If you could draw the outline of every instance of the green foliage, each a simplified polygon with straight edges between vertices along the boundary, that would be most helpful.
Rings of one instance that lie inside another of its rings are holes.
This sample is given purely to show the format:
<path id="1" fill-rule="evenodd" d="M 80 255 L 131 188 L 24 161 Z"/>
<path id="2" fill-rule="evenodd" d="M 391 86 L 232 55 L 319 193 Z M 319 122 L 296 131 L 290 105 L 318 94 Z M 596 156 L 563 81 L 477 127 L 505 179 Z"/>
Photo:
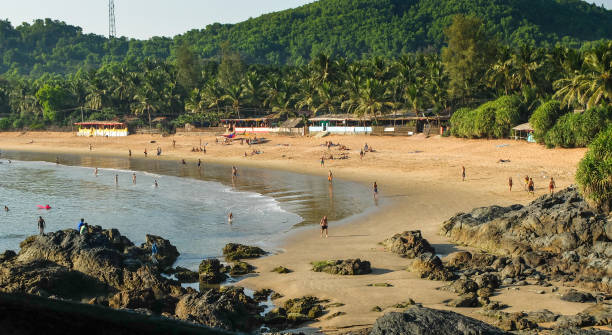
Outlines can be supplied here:
<path id="1" fill-rule="evenodd" d="M 175 58 L 173 50 L 186 43 L 202 59 L 218 57 L 222 42 L 226 41 L 250 63 L 299 65 L 306 63 L 320 53 L 343 56 L 350 60 L 357 60 L 380 56 L 389 58 L 420 50 L 438 50 L 445 44 L 444 33 L 454 15 L 461 14 L 482 19 L 487 33 L 507 45 L 534 44 L 553 45 L 557 43 L 576 46 L 582 42 L 612 37 L 612 12 L 601 7 L 578 1 L 530 0 L 377 0 L 322 0 L 297 8 L 268 14 L 236 24 L 212 24 L 203 29 L 195 29 L 173 38 L 155 37 L 145 41 L 128 39 L 123 37 L 110 40 L 102 36 L 83 33 L 81 28 L 50 19 L 36 20 L 31 24 L 25 23 L 15 28 L 7 21 L 0 21 L 0 73 L 14 72 L 38 76 L 46 72 L 59 73 L 73 73 L 81 69 L 95 69 L 104 63 L 128 60 L 140 62 L 148 58 L 163 60 Z"/>
<path id="2" fill-rule="evenodd" d="M 44 118 L 50 121 L 54 121 L 58 120 L 57 116 L 60 110 L 66 107 L 66 100 L 68 95 L 66 91 L 61 87 L 57 85 L 53 85 L 45 84 L 36 92 L 36 97 L 43 108 L 43 114 Z"/>
<path id="3" fill-rule="evenodd" d="M 480 88 L 485 86 L 485 74 L 494 61 L 495 47 L 485 30 L 484 24 L 482 20 L 472 17 L 468 17 L 461 15 L 456 15 L 453 19 L 453 24 L 444 31 L 449 45 L 442 50 L 442 57 L 450 78 L 450 93 L 455 97 L 473 97 Z"/>
<path id="4" fill-rule="evenodd" d="M 450 120 L 451 126 L 451 131 L 454 136 L 470 138 L 504 138 L 508 136 L 512 127 L 520 122 L 522 105 L 520 99 L 515 96 L 502 96 L 496 100 L 488 102 L 473 110 L 466 108 L 460 109 L 454 113 Z"/>
<path id="5" fill-rule="evenodd" d="M 556 100 L 551 100 L 539 106 L 534 112 L 530 118 L 529 121 L 534 130 L 534 137 L 538 143 L 544 143 L 544 139 L 546 134 L 555 124 L 558 118 L 564 114 L 565 110 L 561 108 L 561 103 Z"/>
<path id="6" fill-rule="evenodd" d="M 11 120 L 8 118 L 0 118 L 0 130 L 7 130 L 11 128 L 12 124 Z"/>
<path id="7" fill-rule="evenodd" d="M 612 208 L 612 125 L 600 133 L 589 146 L 589 150 L 579 164 L 576 176 L 576 180 L 583 194 L 597 206 L 609 212 Z"/>
<path id="8" fill-rule="evenodd" d="M 607 127 L 612 121 L 612 107 L 608 106 L 600 106 L 588 110 L 583 113 L 568 113 L 559 118 L 555 125 L 546 133 L 545 142 L 548 147 L 562 147 L 566 148 L 581 147 L 587 146 L 597 135 L 601 131 Z"/>

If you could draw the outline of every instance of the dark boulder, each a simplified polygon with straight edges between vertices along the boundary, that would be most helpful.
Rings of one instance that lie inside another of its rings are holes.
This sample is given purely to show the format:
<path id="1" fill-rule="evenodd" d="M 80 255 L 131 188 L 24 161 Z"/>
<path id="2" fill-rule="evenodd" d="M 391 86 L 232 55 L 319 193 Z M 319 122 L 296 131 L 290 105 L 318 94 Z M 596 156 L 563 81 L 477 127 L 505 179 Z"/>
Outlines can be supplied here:
<path id="1" fill-rule="evenodd" d="M 175 276 L 179 282 L 184 283 L 193 283 L 198 282 L 199 278 L 199 273 L 182 267 L 178 267 L 172 271 Z"/>
<path id="2" fill-rule="evenodd" d="M 561 296 L 561 300 L 565 301 L 574 302 L 578 302 L 582 303 L 587 302 L 591 302 L 595 301 L 595 298 L 589 293 L 576 291 L 574 290 L 570 290 L 570 291 Z"/>
<path id="3" fill-rule="evenodd" d="M 348 259 L 346 260 L 334 260 L 317 262 L 313 263 L 313 271 L 318 272 L 324 272 L 332 274 L 345 275 L 359 275 L 368 274 L 372 272 L 369 260 L 368 261 L 357 259 Z"/>
<path id="4" fill-rule="evenodd" d="M 10 250 L 6 250 L 4 253 L 0 254 L 0 263 L 7 261 L 9 261 L 16 257 L 17 255 L 14 251 Z"/>
<path id="5" fill-rule="evenodd" d="M 199 266 L 199 282 L 207 284 L 219 284 L 227 279 L 227 275 L 222 273 L 223 267 L 218 259 L 206 259 L 201 262 Z"/>
<path id="6" fill-rule="evenodd" d="M 243 259 L 247 259 L 258 258 L 267 254 L 264 250 L 258 247 L 244 245 L 232 243 L 227 243 L 223 249 L 223 255 L 227 261 L 237 261 Z"/>
<path id="7" fill-rule="evenodd" d="M 422 278 L 428 279 L 430 280 L 447 281 L 454 279 L 456 277 L 453 272 L 446 268 L 443 264 L 439 257 L 431 254 L 426 253 L 426 254 L 421 255 L 414 260 L 411 266 L 411 271 L 415 272 Z"/>
<path id="8" fill-rule="evenodd" d="M 427 240 L 423 238 L 420 230 L 414 231 L 406 231 L 400 234 L 397 234 L 383 241 L 382 244 L 386 249 L 394 253 L 396 253 L 408 258 L 414 258 L 424 253 L 430 253 L 435 254 L 434 248 L 430 246 Z"/>
<path id="9" fill-rule="evenodd" d="M 173 265 L 180 254 L 175 246 L 170 243 L 171 242 L 158 236 L 152 235 L 147 234 L 145 243 L 141 245 L 141 249 L 145 250 L 150 256 L 153 243 L 156 243 L 158 251 L 156 258 L 160 268 L 164 269 L 169 268 Z"/>
<path id="10" fill-rule="evenodd" d="M 370 335 L 403 335 L 407 334 L 424 335 L 508 335 L 510 334 L 483 322 L 452 312 L 432 309 L 415 306 L 401 313 L 396 312 L 388 313 L 376 320 Z"/>

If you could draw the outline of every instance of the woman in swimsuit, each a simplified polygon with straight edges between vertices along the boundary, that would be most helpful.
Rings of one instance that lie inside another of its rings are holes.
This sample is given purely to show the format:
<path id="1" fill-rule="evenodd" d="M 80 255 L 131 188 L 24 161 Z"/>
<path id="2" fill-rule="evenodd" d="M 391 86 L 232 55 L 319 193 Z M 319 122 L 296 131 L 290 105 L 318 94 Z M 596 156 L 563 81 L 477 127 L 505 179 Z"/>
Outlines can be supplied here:
<path id="1" fill-rule="evenodd" d="M 321 230 L 321 238 L 323 237 L 323 233 L 325 230 L 325 236 L 327 239 L 328 235 L 328 221 L 327 216 L 323 216 L 323 217 L 320 222 Z"/>

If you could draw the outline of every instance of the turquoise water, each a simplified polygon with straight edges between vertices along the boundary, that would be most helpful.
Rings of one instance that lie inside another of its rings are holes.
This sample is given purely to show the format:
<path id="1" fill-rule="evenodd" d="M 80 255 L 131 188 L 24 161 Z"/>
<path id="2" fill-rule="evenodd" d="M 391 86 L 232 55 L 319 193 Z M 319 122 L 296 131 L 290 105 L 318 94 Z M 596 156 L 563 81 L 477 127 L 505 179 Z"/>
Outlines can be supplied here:
<path id="1" fill-rule="evenodd" d="M 325 178 L 271 170 L 238 167 L 238 179 L 232 180 L 230 167 L 205 163 L 199 170 L 194 161 L 184 165 L 177 162 L 153 159 L 137 159 L 68 155 L 59 156 L 60 164 L 55 164 L 56 156 L 42 153 L 3 152 L 0 161 L 0 206 L 8 205 L 10 211 L 0 211 L 0 250 L 10 249 L 17 250 L 20 241 L 37 232 L 37 219 L 39 215 L 45 219 L 48 231 L 76 228 L 81 217 L 91 225 L 99 225 L 105 228 L 116 228 L 135 243 L 143 243 L 146 234 L 158 235 L 170 240 L 181 252 L 178 265 L 195 268 L 203 258 L 220 256 L 222 247 L 229 242 L 245 243 L 271 249 L 278 245 L 286 234 L 301 226 L 317 224 L 323 215 L 328 215 L 331 221 L 336 221 L 361 212 L 374 205 L 370 192 L 366 186 L 349 181 L 335 180 L 332 188 Z M 52 210 L 40 210 L 36 205 L 51 205 Z M 227 221 L 228 212 L 233 212 L 234 219 L 231 225 Z M 136 173 L 136 184 L 132 182 L 132 173 Z M 94 176 L 94 167 L 98 167 L 98 175 Z M 153 186 L 156 179 L 159 187 Z M 115 174 L 119 182 L 115 185 Z"/>

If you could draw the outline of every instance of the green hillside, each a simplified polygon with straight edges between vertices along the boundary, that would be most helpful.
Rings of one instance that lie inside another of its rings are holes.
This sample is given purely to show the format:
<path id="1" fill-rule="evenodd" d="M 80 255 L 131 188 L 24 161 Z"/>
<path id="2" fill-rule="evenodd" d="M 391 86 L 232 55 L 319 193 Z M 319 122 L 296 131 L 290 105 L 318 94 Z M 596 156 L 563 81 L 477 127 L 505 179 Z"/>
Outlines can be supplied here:
<path id="1" fill-rule="evenodd" d="M 443 29 L 451 23 L 454 14 L 461 13 L 477 16 L 485 21 L 488 31 L 503 43 L 514 46 L 531 41 L 539 45 L 562 43 L 578 47 L 581 42 L 612 38 L 612 11 L 577 0 L 321 0 L 298 8 L 268 14 L 233 25 L 213 24 L 201 30 L 193 30 L 172 38 L 154 38 L 144 41 L 121 38 L 110 40 L 102 36 L 82 33 L 81 28 L 48 19 L 13 27 L 9 21 L 0 21 L 0 73 L 11 72 L 38 76 L 46 72 L 59 73 L 75 72 L 82 67 L 94 69 L 107 62 L 129 59 L 137 61 L 147 57 L 172 58 L 177 45 L 187 42 L 202 58 L 217 57 L 220 44 L 227 41 L 249 63 L 284 64 L 304 64 L 321 52 L 354 60 L 376 56 L 395 57 L 403 53 L 421 50 L 439 50 L 444 43 Z"/>

